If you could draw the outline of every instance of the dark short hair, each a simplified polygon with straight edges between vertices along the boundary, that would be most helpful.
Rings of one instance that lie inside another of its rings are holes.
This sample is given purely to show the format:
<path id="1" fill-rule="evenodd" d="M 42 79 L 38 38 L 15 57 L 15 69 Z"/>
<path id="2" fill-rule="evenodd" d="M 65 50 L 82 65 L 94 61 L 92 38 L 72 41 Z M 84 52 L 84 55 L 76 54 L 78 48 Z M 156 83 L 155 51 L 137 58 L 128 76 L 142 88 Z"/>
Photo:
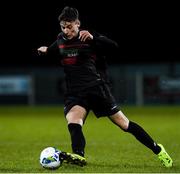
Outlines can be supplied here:
<path id="1" fill-rule="evenodd" d="M 59 22 L 64 21 L 69 22 L 77 20 L 79 17 L 79 13 L 77 9 L 72 7 L 67 6 L 65 7 L 64 8 L 58 18 L 58 20 Z"/>

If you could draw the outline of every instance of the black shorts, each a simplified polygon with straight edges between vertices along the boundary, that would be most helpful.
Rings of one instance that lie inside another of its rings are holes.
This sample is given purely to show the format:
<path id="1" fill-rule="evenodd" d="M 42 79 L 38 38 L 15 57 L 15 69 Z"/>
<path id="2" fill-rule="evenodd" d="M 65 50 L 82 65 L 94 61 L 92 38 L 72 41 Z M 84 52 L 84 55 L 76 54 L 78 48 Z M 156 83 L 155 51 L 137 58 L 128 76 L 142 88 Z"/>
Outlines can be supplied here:
<path id="1" fill-rule="evenodd" d="M 96 116 L 96 117 L 109 116 L 110 116 L 118 112 L 119 110 L 116 103 L 114 98 L 112 95 L 108 85 L 106 84 L 99 84 L 101 85 L 94 86 L 86 89 L 82 91 L 78 92 L 67 93 L 65 97 L 65 105 L 64 110 L 65 116 L 73 106 L 78 105 L 83 107 L 86 109 L 87 113 L 91 110 L 93 111 Z"/>

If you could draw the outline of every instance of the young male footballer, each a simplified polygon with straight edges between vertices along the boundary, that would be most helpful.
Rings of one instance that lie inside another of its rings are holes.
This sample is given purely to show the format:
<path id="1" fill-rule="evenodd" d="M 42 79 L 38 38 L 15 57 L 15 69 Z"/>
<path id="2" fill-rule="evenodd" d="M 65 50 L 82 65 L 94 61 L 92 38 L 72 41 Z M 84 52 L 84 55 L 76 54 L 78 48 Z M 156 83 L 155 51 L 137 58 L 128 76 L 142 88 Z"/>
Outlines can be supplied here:
<path id="1" fill-rule="evenodd" d="M 61 30 L 57 37 L 57 40 L 48 47 L 46 46 L 41 46 L 38 50 L 39 53 L 47 53 L 55 50 L 59 50 L 60 60 L 64 70 L 66 82 L 66 92 L 64 102 L 64 111 L 67 122 L 69 132 L 71 137 L 72 153 L 62 153 L 61 156 L 65 161 L 82 166 L 86 165 L 85 150 L 86 141 L 82 129 L 82 127 L 89 112 L 91 109 L 97 118 L 106 116 L 108 119 L 122 130 L 131 134 L 141 143 L 151 150 L 157 157 L 165 167 L 172 167 L 173 161 L 166 151 L 162 144 L 156 143 L 148 133 L 138 124 L 128 119 L 122 111 L 118 107 L 114 97 L 111 92 L 111 89 L 108 82 L 108 78 L 104 58 L 106 55 L 118 49 L 118 45 L 116 42 L 101 34 L 82 29 L 80 29 L 80 23 L 78 10 L 75 8 L 66 6 L 62 11 L 58 18 Z"/>

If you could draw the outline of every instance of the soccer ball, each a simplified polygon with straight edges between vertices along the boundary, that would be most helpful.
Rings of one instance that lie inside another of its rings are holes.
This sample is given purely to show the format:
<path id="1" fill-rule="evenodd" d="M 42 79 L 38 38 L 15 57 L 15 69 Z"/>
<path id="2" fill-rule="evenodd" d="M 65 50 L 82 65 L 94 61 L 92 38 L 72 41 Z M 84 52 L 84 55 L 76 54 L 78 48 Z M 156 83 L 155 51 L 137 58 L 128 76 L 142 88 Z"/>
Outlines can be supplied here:
<path id="1" fill-rule="evenodd" d="M 60 161 L 59 154 L 62 152 L 54 147 L 47 147 L 41 151 L 40 156 L 40 164 L 41 164 L 43 168 L 50 169 L 58 169 L 61 165 L 62 162 Z"/>

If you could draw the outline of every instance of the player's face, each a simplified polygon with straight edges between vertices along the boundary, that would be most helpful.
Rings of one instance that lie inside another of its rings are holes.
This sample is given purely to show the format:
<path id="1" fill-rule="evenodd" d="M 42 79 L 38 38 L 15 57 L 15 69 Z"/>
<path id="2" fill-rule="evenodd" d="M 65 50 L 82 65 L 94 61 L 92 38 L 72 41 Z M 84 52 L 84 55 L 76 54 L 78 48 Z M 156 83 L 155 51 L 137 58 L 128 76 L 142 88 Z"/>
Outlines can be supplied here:
<path id="1" fill-rule="evenodd" d="M 79 27 L 80 25 L 79 21 L 75 21 L 71 22 L 61 21 L 60 24 L 62 32 L 64 33 L 67 39 L 71 39 L 77 36 L 79 31 Z"/>

